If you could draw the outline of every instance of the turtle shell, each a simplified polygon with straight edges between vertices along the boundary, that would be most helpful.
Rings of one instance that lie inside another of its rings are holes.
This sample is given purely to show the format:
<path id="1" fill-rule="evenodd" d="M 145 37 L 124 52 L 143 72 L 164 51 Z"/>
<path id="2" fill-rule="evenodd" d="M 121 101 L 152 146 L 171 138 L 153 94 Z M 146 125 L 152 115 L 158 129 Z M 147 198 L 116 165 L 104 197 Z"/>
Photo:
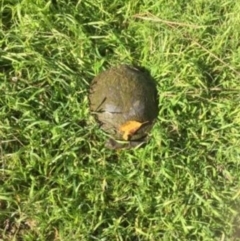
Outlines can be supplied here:
<path id="1" fill-rule="evenodd" d="M 127 140 L 131 141 L 143 139 L 149 132 L 158 114 L 158 102 L 156 85 L 154 81 L 148 73 L 132 66 L 124 65 L 110 68 L 96 76 L 91 83 L 89 96 L 90 110 L 100 124 L 102 129 L 111 135 L 114 139 L 121 140 L 126 140 L 120 128 L 127 123 L 141 123 L 140 127 L 136 129 L 133 134 L 128 137 Z"/>

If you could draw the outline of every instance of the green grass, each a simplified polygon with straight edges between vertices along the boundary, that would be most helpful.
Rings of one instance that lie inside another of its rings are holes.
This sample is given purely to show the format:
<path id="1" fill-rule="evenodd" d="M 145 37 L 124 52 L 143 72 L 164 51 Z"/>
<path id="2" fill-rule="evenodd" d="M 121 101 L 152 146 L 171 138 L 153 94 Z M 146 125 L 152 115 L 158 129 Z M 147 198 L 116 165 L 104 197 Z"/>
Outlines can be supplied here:
<path id="1" fill-rule="evenodd" d="M 99 0 L 73 1 L 57 0 L 57 4 L 42 0 L 2 0 L 0 4 L 0 213 L 0 240 L 83 241 L 138 241 L 214 240 L 225 241 L 240 241 L 240 58 L 240 1 L 213 0 L 173 1 L 121 1 Z M 90 81 L 98 72 L 120 63 L 129 63 L 141 65 L 148 69 L 158 84 L 160 110 L 158 120 L 151 133 L 151 141 L 144 149 L 112 151 L 105 148 L 104 143 L 106 138 L 89 113 L 87 95 Z"/>

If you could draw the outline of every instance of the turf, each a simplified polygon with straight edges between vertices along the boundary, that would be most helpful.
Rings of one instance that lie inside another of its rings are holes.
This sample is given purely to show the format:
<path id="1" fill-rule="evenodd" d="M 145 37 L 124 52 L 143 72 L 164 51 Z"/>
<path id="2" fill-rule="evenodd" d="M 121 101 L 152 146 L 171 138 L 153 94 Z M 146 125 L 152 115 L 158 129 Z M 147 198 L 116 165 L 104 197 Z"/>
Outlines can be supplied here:
<path id="1" fill-rule="evenodd" d="M 0 240 L 48 241 L 81 241 L 108 240 L 127 241 L 148 240 L 152 241 L 203 240 L 235 241 L 240 239 L 240 44 L 240 2 L 223 0 L 163 1 L 132 1 L 88 0 L 84 1 L 2 0 L 0 4 L 0 214 Z M 150 142 L 145 148 L 116 151 L 106 149 L 104 143 L 107 137 L 99 128 L 89 112 L 87 94 L 91 80 L 98 72 L 120 63 L 135 64 L 148 68 L 158 85 L 160 113 L 150 136 Z"/>

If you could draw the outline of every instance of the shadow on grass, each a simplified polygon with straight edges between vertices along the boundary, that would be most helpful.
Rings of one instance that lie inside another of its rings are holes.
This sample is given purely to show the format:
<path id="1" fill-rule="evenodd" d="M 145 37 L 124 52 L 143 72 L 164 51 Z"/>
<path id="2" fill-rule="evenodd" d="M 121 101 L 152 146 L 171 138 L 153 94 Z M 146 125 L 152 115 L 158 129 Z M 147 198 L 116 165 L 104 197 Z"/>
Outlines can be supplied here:
<path id="1" fill-rule="evenodd" d="M 14 3 L 16 4 L 19 2 L 12 0 L 14 1 L 8 0 L 3 0 L 4 3 L 3 4 L 4 8 L 2 10 L 1 8 L 0 17 L 2 21 L 2 29 L 5 31 L 10 30 L 8 29 L 12 29 L 11 28 L 14 23 L 13 22 L 13 14 L 12 10 L 13 11 L 11 7 L 14 7 Z"/>

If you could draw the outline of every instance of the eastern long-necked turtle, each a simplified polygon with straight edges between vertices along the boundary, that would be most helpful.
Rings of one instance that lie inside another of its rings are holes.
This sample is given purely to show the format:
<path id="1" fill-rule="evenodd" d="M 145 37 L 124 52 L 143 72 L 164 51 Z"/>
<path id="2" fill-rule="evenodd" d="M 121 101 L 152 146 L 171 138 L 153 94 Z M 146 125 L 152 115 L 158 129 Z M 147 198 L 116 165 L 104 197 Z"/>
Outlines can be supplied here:
<path id="1" fill-rule="evenodd" d="M 147 72 L 135 67 L 127 65 L 119 65 L 102 72 L 94 78 L 91 84 L 89 96 L 90 108 L 91 113 L 93 114 L 103 130 L 111 135 L 112 139 L 108 143 L 108 147 L 112 148 L 127 147 L 137 146 L 140 143 L 144 142 L 156 119 L 158 114 L 158 102 L 157 91 L 155 82 L 148 72 Z M 114 140 L 125 141 L 125 144 L 119 146 Z"/>

